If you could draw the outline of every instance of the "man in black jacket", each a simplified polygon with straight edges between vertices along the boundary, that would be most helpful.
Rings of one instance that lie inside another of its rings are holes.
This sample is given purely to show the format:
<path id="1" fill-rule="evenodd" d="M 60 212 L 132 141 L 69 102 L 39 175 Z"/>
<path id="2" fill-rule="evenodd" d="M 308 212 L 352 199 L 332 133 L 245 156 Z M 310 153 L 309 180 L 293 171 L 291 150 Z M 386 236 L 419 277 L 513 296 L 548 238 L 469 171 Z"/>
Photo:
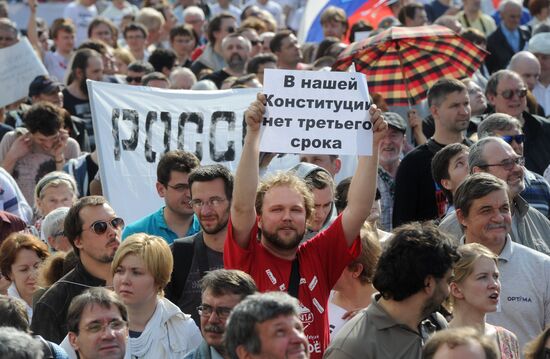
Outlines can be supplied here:
<path id="1" fill-rule="evenodd" d="M 116 215 L 112 208 L 102 196 L 91 196 L 79 199 L 70 209 L 65 219 L 64 232 L 79 259 L 75 268 L 53 285 L 40 299 L 35 305 L 31 326 L 34 333 L 56 343 L 61 343 L 68 332 L 67 323 L 67 312 L 72 299 L 83 292 L 86 288 L 104 286 L 111 283 L 112 279 L 110 269 L 114 255 L 120 243 L 122 229 L 124 225 L 124 221 Z"/>
<path id="2" fill-rule="evenodd" d="M 522 79 L 517 73 L 509 70 L 502 70 L 493 74 L 489 79 L 486 89 L 486 96 L 489 102 L 494 108 L 495 112 L 507 114 L 519 120 L 522 126 L 523 131 L 526 137 L 524 151 L 525 163 L 525 167 L 532 171 L 542 175 L 547 166 L 550 164 L 550 146 L 548 146 L 550 139 L 550 121 L 542 117 L 527 112 L 527 88 Z"/>

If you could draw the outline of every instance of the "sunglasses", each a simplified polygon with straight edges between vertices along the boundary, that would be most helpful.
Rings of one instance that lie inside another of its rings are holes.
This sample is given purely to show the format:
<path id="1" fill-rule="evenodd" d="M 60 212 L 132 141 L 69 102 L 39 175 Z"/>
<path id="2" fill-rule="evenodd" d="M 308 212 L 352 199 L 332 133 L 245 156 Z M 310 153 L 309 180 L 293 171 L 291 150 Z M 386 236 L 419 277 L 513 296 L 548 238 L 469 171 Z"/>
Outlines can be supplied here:
<path id="1" fill-rule="evenodd" d="M 86 230 L 88 229 L 94 232 L 95 234 L 100 235 L 104 234 L 107 230 L 109 225 L 115 230 L 119 229 L 123 229 L 125 225 L 124 220 L 121 218 L 117 217 L 107 221 L 102 221 L 102 220 L 94 222 L 89 228 L 82 230 Z"/>
<path id="2" fill-rule="evenodd" d="M 513 90 L 505 90 L 500 94 L 504 99 L 508 100 L 512 99 L 514 95 L 519 96 L 517 97 L 522 98 L 526 97 L 527 93 L 527 89 L 525 88 L 521 88 L 523 89 Z"/>
<path id="3" fill-rule="evenodd" d="M 136 82 L 137 82 L 141 83 L 142 79 L 142 77 L 138 76 L 139 77 L 135 77 L 127 76 L 126 79 L 127 83 Z"/>
<path id="4" fill-rule="evenodd" d="M 256 46 L 262 43 L 261 42 L 260 40 L 250 40 L 250 42 L 252 46 Z"/>
<path id="5" fill-rule="evenodd" d="M 500 136 L 503 140 L 509 144 L 511 144 L 513 140 L 514 141 L 518 144 L 522 144 L 525 140 L 525 135 L 523 134 L 519 134 L 521 135 Z"/>

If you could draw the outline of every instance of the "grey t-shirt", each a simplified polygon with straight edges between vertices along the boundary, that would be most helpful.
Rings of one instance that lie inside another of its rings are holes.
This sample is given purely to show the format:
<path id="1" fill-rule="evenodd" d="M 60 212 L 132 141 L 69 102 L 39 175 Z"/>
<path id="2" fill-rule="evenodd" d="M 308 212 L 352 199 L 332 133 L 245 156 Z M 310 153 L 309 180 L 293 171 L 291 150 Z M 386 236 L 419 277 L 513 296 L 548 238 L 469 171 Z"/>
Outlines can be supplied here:
<path id="1" fill-rule="evenodd" d="M 192 316 L 193 319 L 200 328 L 200 322 L 198 313 L 196 309 L 201 303 L 201 291 L 199 283 L 201 276 L 199 262 L 202 259 L 194 253 L 189 273 L 181 296 L 178 305 L 183 312 Z M 223 268 L 223 252 L 218 252 L 213 250 L 206 246 L 205 245 L 206 251 L 207 263 L 206 267 L 208 272 L 209 271 Z M 202 235 L 200 239 L 202 241 Z"/>

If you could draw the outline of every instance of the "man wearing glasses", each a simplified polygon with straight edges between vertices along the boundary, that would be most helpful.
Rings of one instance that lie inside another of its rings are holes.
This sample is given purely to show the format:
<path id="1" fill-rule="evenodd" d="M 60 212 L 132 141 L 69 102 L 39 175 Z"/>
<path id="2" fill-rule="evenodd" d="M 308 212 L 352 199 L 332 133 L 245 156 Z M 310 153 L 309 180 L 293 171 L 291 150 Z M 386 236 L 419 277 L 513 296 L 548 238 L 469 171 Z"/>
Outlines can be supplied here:
<path id="1" fill-rule="evenodd" d="M 103 288 L 91 288 L 73 299 L 69 308 L 67 320 L 69 331 L 68 337 L 70 344 L 78 354 L 81 359 L 101 358 L 106 359 L 122 359 L 125 355 L 128 334 L 127 317 L 127 311 L 124 305 L 114 292 Z"/>
<path id="2" fill-rule="evenodd" d="M 223 267 L 223 253 L 233 189 L 233 175 L 226 167 L 218 164 L 195 168 L 189 175 L 189 184 L 191 197 L 190 204 L 200 224 L 202 231 L 188 237 L 177 239 L 171 246 L 174 262 L 179 264 L 174 267 L 170 282 L 165 289 L 166 298 L 177 304 L 184 313 L 190 314 L 198 326 L 200 325 L 199 316 L 195 308 L 201 303 L 201 291 L 199 283 L 206 273 Z"/>
<path id="3" fill-rule="evenodd" d="M 468 160 L 471 173 L 486 172 L 506 182 L 512 207 L 512 229 L 509 233 L 513 241 L 543 253 L 550 254 L 550 221 L 539 212 L 530 206 L 519 194 L 525 189 L 524 172 L 524 158 L 517 155 L 511 146 L 501 138 L 495 137 L 485 137 L 471 147 Z M 455 215 L 448 215 L 440 224 L 441 229 L 453 235 L 456 240 L 462 237 L 463 229 Z"/>
<path id="4" fill-rule="evenodd" d="M 513 117 L 520 121 L 525 137 L 525 152 L 524 152 L 526 167 L 530 170 L 542 175 L 544 171 L 550 162 L 550 146 L 547 145 L 550 140 L 550 122 L 544 118 L 527 112 L 527 88 L 524 82 L 518 74 L 509 70 L 501 70 L 494 73 L 489 79 L 486 89 L 486 96 L 489 102 L 494 108 L 494 112 L 499 113 L 504 113 Z"/>
<path id="5" fill-rule="evenodd" d="M 156 188 L 159 196 L 165 200 L 165 205 L 153 213 L 142 218 L 126 227 L 122 235 L 123 239 L 135 233 L 145 233 L 162 237 L 170 244 L 176 239 L 192 235 L 196 233 L 201 229 L 198 221 L 189 202 L 191 199 L 190 195 L 189 174 L 192 170 L 200 165 L 198 158 L 192 153 L 181 150 L 173 150 L 164 154 L 157 165 L 157 179 Z"/>
<path id="6" fill-rule="evenodd" d="M 218 359 L 229 356 L 225 349 L 223 338 L 225 331 L 227 320 L 233 308 L 244 299 L 248 296 L 255 293 L 257 289 L 254 280 L 247 274 L 238 270 L 231 270 L 219 269 L 208 273 L 200 282 L 200 287 L 202 291 L 202 303 L 194 310 L 200 314 L 200 326 L 202 335 L 204 340 L 196 350 L 186 355 L 183 359 L 203 359 L 207 358 Z"/>
<path id="7" fill-rule="evenodd" d="M 522 133 L 521 126 L 518 120 L 508 115 L 500 113 L 496 113 L 489 116 L 481 122 L 478 128 L 478 135 L 479 139 L 490 136 L 500 137 L 511 146 L 517 155 L 523 156 L 524 152 L 525 135 Z M 524 168 L 524 174 L 525 188 L 520 194 L 522 198 L 546 217 L 550 218 L 550 186 L 544 177 L 536 173 Z"/>
<path id="8" fill-rule="evenodd" d="M 71 244 L 78 259 L 74 268 L 49 289 L 34 306 L 36 317 L 33 315 L 31 326 L 34 333 L 41 335 L 45 338 L 56 343 L 60 343 L 68 332 L 68 328 L 66 319 L 69 305 L 72 299 L 88 288 L 110 285 L 112 280 L 110 272 L 110 266 L 120 242 L 124 221 L 116 215 L 112 208 L 102 196 L 90 196 L 81 198 L 70 208 L 65 219 L 64 233 Z"/>

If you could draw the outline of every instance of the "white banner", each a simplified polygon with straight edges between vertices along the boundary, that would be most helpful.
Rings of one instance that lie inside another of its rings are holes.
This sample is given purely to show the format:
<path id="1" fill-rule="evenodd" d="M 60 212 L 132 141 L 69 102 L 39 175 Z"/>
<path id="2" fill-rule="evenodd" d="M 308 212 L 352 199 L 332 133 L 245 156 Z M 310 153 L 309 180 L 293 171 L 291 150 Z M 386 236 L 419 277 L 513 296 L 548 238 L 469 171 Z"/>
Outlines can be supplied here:
<path id="1" fill-rule="evenodd" d="M 164 202 L 158 195 L 155 188 L 157 163 L 164 152 L 176 149 L 182 149 L 195 153 L 203 164 L 220 163 L 235 172 L 242 148 L 244 112 L 256 97 L 257 89 L 247 89 L 216 91 L 196 91 L 166 90 L 109 83 L 88 81 L 95 137 L 99 154 L 102 183 L 104 194 L 118 214 L 129 223 L 153 212 L 162 206 Z"/>
<path id="2" fill-rule="evenodd" d="M 14 45 L 6 48 L 0 49 L 0 82 L 4 90 L 0 92 L 0 107 L 13 103 L 28 96 L 29 86 L 33 79 L 40 75 L 47 75 L 48 73 L 46 69 L 34 51 L 31 45 L 26 37 L 22 37 L 20 41 Z"/>
<path id="3" fill-rule="evenodd" d="M 310 71 L 295 71 L 266 69 L 265 74 L 265 86 L 264 91 L 267 100 L 266 113 L 263 119 L 260 150 L 266 152 L 319 154 L 334 155 L 372 155 L 372 126 L 369 113 L 369 97 L 365 75 L 361 73 Z"/>

